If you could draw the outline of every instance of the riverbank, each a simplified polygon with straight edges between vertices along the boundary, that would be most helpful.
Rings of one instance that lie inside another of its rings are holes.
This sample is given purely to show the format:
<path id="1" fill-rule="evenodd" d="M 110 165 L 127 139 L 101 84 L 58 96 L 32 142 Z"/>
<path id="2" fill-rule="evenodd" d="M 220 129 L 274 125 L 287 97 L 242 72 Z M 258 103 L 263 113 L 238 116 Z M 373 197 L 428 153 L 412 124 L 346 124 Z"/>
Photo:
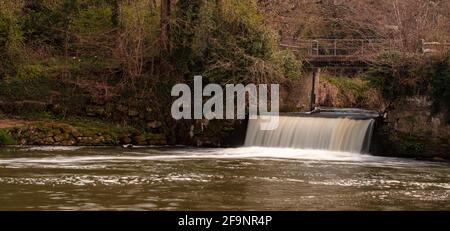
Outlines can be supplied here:
<path id="1" fill-rule="evenodd" d="M 164 145 L 167 143 L 164 134 L 148 132 L 129 125 L 123 125 L 99 120 L 76 117 L 66 119 L 43 119 L 33 120 L 9 118 L 0 119 L 0 145 L 41 145 L 84 146 L 113 146 L 126 144 L 145 145 Z"/>

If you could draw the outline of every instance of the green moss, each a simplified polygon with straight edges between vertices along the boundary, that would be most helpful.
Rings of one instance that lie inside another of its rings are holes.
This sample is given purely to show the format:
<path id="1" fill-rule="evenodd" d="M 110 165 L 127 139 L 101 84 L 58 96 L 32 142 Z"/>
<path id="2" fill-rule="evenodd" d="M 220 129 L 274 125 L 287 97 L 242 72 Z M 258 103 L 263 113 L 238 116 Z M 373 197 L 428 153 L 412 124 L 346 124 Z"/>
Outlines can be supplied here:
<path id="1" fill-rule="evenodd" d="M 390 148 L 394 148 L 396 153 L 394 154 L 407 157 L 412 157 L 423 156 L 426 154 L 425 149 L 425 144 L 423 140 L 419 137 L 416 135 L 410 133 L 406 133 L 397 132 L 388 134 L 392 142 Z"/>
<path id="2" fill-rule="evenodd" d="M 0 145 L 13 145 L 17 144 L 16 140 L 11 136 L 7 130 L 1 129 L 0 130 Z"/>
<path id="3" fill-rule="evenodd" d="M 321 78 L 327 81 L 335 86 L 342 92 L 350 92 L 357 98 L 362 98 L 364 95 L 370 88 L 369 82 L 363 79 L 359 78 L 337 77 L 325 76 L 321 77 Z"/>
<path id="4" fill-rule="evenodd" d="M 423 143 L 413 140 L 404 140 L 400 143 L 399 148 L 399 154 L 405 156 L 421 156 L 423 155 L 425 151 L 425 147 Z"/>
<path id="5" fill-rule="evenodd" d="M 142 135 L 144 136 L 146 140 L 160 140 L 165 138 L 163 134 L 156 134 L 148 132 L 146 132 Z"/>
<path id="6" fill-rule="evenodd" d="M 147 141 L 155 141 L 155 143 L 164 143 L 165 139 L 164 134 L 156 134 L 130 125 L 126 125 L 103 121 L 102 120 L 82 117 L 70 117 L 63 119 L 47 118 L 37 121 L 14 127 L 9 129 L 12 132 L 5 131 L 0 134 L 0 144 L 14 144 L 16 143 L 12 137 L 19 137 L 21 141 L 23 139 L 29 143 L 34 143 L 41 144 L 42 141 L 49 137 L 66 137 L 65 140 L 76 138 L 88 138 L 88 146 L 90 141 L 92 141 L 91 145 L 119 145 L 124 138 L 126 137 L 134 139 L 139 137 L 144 143 Z"/>

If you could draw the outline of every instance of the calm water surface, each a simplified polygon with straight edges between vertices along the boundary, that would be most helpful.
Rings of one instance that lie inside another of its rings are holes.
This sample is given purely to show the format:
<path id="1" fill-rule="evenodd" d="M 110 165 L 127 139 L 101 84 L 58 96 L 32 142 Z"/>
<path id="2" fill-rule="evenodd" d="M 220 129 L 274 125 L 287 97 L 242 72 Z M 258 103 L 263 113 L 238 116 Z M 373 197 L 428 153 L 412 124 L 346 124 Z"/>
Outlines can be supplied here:
<path id="1" fill-rule="evenodd" d="M 38 148 L 8 148 L 0 149 L 0 210 L 237 210 L 424 210 L 450 210 L 450 163 L 428 162 L 354 154 L 307 150 L 258 148 L 214 149 L 173 148 L 138 148 L 132 149 L 110 148 L 77 148 L 42 147 Z"/>

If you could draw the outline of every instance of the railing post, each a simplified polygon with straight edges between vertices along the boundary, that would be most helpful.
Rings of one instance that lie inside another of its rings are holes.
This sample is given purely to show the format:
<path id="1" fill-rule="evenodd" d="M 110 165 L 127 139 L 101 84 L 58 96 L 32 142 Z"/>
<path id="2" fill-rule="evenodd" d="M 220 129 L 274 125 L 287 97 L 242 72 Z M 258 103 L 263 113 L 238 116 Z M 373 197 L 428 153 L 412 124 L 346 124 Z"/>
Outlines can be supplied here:
<path id="1" fill-rule="evenodd" d="M 334 56 L 337 56 L 337 41 L 338 40 L 334 39 Z"/>
<path id="2" fill-rule="evenodd" d="M 364 39 L 362 39 L 361 42 L 361 52 L 363 56 L 364 54 L 364 48 L 365 50 L 364 45 Z"/>
<path id="3" fill-rule="evenodd" d="M 315 44 L 315 49 L 313 44 L 312 46 L 313 48 L 313 50 L 317 51 L 315 52 L 317 57 L 318 55 L 319 57 L 319 40 L 312 40 L 312 44 L 316 43 Z"/>
<path id="4" fill-rule="evenodd" d="M 420 49 L 422 54 L 426 53 L 425 52 L 425 41 L 426 40 L 422 39 L 420 41 Z"/>

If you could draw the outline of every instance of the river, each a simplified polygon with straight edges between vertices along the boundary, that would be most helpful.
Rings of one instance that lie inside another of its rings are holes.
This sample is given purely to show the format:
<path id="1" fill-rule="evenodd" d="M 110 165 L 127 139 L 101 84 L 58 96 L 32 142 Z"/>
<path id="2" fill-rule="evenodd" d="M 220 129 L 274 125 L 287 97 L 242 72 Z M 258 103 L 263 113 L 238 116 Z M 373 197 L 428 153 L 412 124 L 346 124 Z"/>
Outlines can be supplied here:
<path id="1" fill-rule="evenodd" d="M 103 148 L 32 147 L 16 148 L 11 147 L 0 149 L 0 210 L 238 210 L 450 210 L 450 163 L 429 162 L 395 158 L 376 157 L 368 155 L 312 150 L 266 148 L 202 149 L 182 147 Z"/>

